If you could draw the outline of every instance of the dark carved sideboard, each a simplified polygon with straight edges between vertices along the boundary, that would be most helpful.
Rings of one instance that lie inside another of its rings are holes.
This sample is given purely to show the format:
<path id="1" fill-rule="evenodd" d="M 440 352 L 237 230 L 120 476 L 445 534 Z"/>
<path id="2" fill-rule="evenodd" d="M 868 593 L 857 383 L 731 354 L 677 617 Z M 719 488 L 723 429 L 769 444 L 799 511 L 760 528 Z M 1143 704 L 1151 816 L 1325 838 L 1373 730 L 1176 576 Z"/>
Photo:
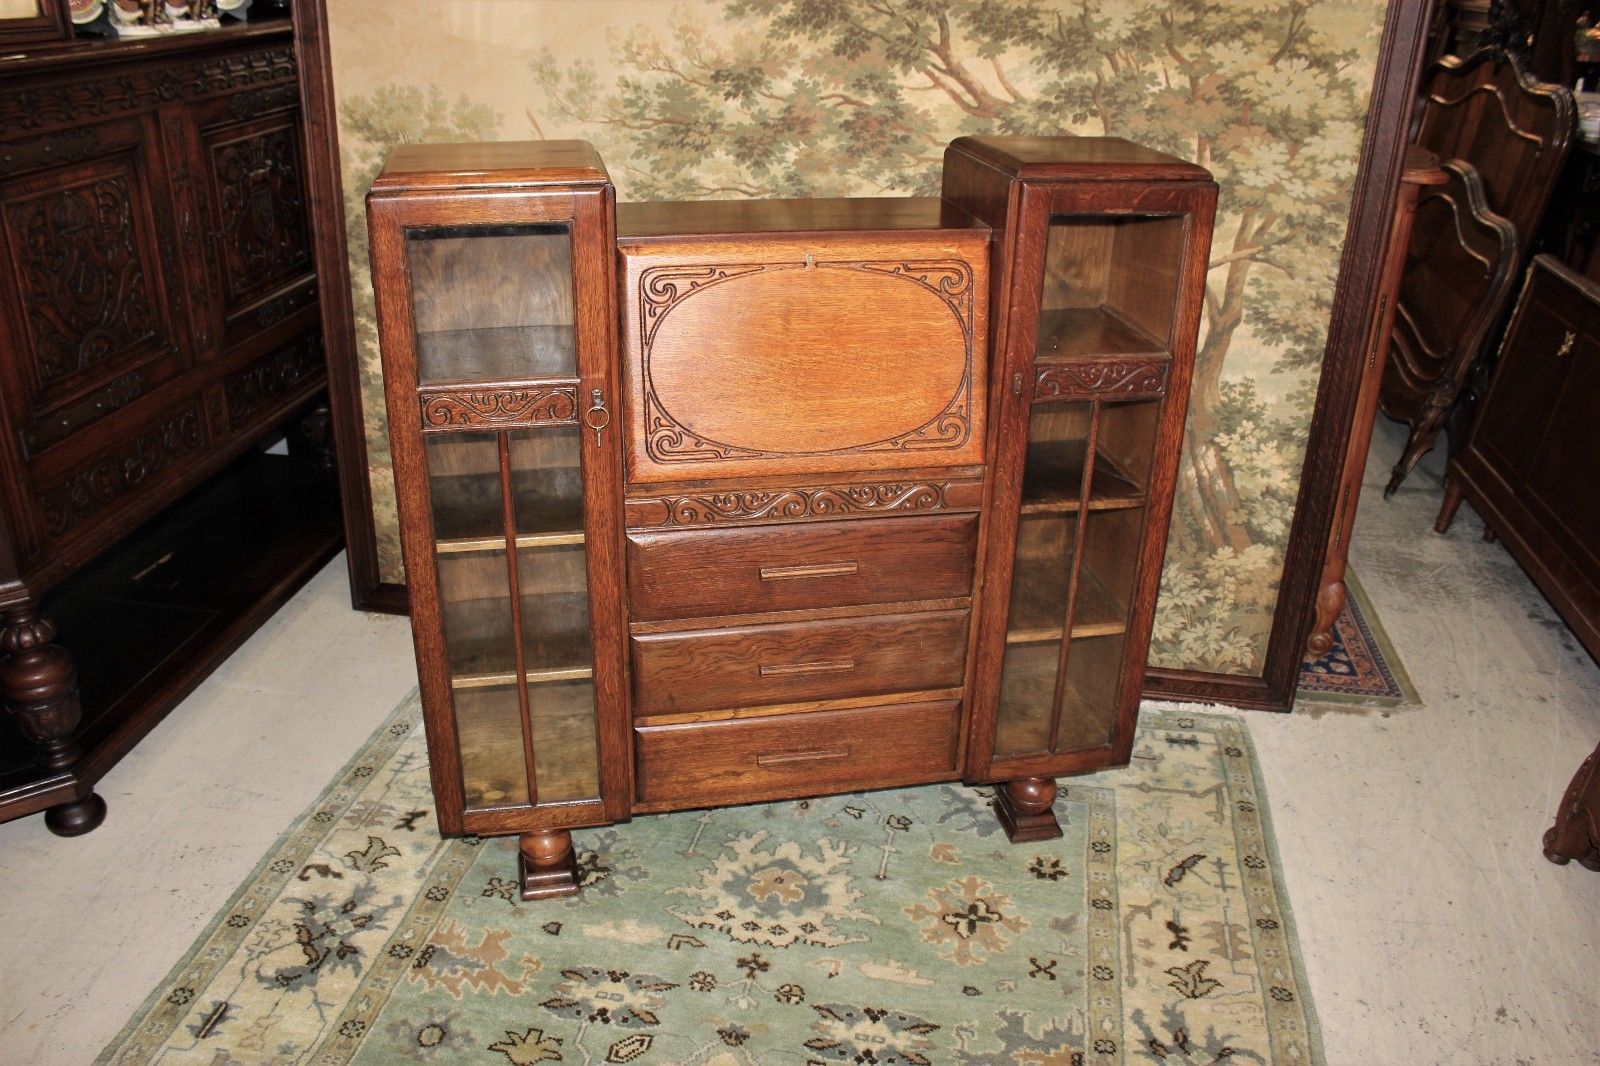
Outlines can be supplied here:
<path id="1" fill-rule="evenodd" d="M 172 39 L 47 45 L 0 57 L 0 615 L 0 690 L 11 717 L 0 737 L 0 819 L 46 809 L 49 826 L 62 835 L 88 831 L 105 815 L 93 781 L 220 659 L 217 644 L 188 642 L 153 672 L 125 669 L 140 698 L 103 700 L 137 721 L 97 722 L 92 744 L 84 740 L 74 639 L 40 608 L 66 580 L 105 560 L 161 516 L 175 543 L 170 552 L 142 544 L 157 562 L 177 551 L 225 551 L 235 540 L 213 524 L 168 513 L 181 501 L 233 514 L 264 506 L 275 485 L 292 511 L 303 498 L 305 525 L 276 529 L 300 547 L 285 553 L 264 542 L 240 566 L 269 560 L 274 572 L 240 575 L 236 587 L 263 590 L 207 624 L 228 650 L 338 546 L 328 495 L 310 483 L 253 471 L 248 489 L 216 483 L 252 462 L 257 446 L 315 407 L 325 384 L 312 240 L 306 207 L 299 83 L 289 24 L 283 21 Z M 97 572 L 102 605 L 130 599 L 132 586 L 115 575 Z M 134 655 L 145 635 L 128 633 L 123 655 Z M 97 622 L 109 607 L 73 608 Z"/>

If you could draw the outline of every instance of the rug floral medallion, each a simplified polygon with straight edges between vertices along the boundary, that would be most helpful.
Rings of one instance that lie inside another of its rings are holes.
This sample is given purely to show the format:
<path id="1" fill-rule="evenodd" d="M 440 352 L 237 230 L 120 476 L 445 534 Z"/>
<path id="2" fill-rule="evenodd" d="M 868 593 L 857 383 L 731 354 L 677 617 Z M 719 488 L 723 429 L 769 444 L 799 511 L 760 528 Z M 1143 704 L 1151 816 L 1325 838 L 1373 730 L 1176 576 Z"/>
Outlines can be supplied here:
<path id="1" fill-rule="evenodd" d="M 1060 840 L 1010 846 L 988 807 L 989 790 L 947 785 L 638 818 L 625 825 L 576 833 L 585 889 L 576 899 L 523 903 L 517 893 L 512 839 L 439 839 L 434 822 L 416 697 L 409 699 L 273 849 L 98 1061 L 106 1063 L 404 1063 L 877 1064 L 1321 1063 L 1322 1059 L 1251 744 L 1235 717 L 1145 710 L 1130 768 L 1066 780 L 1055 810 L 1066 834 Z"/>

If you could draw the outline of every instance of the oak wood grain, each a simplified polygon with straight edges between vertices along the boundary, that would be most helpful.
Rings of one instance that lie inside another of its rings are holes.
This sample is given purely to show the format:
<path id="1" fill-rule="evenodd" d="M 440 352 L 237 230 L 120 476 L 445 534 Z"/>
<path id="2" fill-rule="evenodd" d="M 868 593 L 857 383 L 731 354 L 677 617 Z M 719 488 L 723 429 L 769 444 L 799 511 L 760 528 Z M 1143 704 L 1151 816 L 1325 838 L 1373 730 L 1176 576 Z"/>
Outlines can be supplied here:
<path id="1" fill-rule="evenodd" d="M 806 621 L 632 636 L 634 712 L 637 717 L 661 714 L 959 686 L 964 678 L 968 613 L 962 610 L 835 620 Z"/>
<path id="2" fill-rule="evenodd" d="M 829 711 L 770 718 L 653 727 L 642 725 L 637 729 L 638 809 L 666 806 L 704 806 L 843 792 L 862 787 L 890 787 L 955 777 L 960 703 L 953 700 L 887 707 Z"/>
<path id="3" fill-rule="evenodd" d="M 635 621 L 903 601 L 971 594 L 977 519 L 971 515 L 865 519 L 736 529 L 669 532 L 631 531 L 627 534 L 628 574 L 632 617 Z M 853 563 L 855 571 L 773 579 L 762 578 L 762 567 L 835 566 Z"/>

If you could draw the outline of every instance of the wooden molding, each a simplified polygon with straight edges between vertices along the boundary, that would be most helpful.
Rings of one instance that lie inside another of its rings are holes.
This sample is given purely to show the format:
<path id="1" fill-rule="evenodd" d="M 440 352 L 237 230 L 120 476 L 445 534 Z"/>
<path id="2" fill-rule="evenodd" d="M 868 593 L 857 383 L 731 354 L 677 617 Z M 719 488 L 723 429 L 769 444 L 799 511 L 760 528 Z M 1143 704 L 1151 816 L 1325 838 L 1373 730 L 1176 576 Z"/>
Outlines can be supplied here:
<path id="1" fill-rule="evenodd" d="M 1382 279 L 1382 254 L 1395 210 L 1433 3 L 1390 3 L 1378 58 L 1346 238 L 1335 293 L 1320 381 L 1268 647 L 1261 677 L 1158 668 L 1148 670 L 1143 691 L 1148 698 L 1225 703 L 1284 712 L 1292 708 L 1311 627 L 1322 568 L 1337 514 L 1338 490 L 1358 399 L 1359 386 Z"/>
<path id="2" fill-rule="evenodd" d="M 303 120 L 305 178 L 327 370 L 328 395 L 344 520 L 346 556 L 354 608 L 404 614 L 407 600 L 403 586 L 382 583 L 378 562 L 376 526 L 369 477 L 359 366 L 356 351 L 336 111 L 325 0 L 300 0 L 293 6 L 294 47 L 300 61 L 300 101 Z"/>
<path id="3" fill-rule="evenodd" d="M 1086 398 L 1112 396 L 1119 398 L 1153 397 L 1165 394 L 1170 360 L 1164 359 L 1131 360 L 1117 359 L 1088 362 L 1084 361 L 1063 364 L 1041 365 L 1037 368 L 1034 398 Z"/>
<path id="4" fill-rule="evenodd" d="M 422 425 L 425 432 L 457 429 L 572 424 L 577 423 L 577 385 L 554 385 L 498 389 L 443 390 L 423 392 L 420 399 Z"/>
<path id="5" fill-rule="evenodd" d="M 626 500 L 626 524 L 631 528 L 662 526 L 694 526 L 824 519 L 864 513 L 922 513 L 947 510 L 975 509 L 981 504 L 982 478 L 946 481 L 929 480 L 693 493 Z"/>

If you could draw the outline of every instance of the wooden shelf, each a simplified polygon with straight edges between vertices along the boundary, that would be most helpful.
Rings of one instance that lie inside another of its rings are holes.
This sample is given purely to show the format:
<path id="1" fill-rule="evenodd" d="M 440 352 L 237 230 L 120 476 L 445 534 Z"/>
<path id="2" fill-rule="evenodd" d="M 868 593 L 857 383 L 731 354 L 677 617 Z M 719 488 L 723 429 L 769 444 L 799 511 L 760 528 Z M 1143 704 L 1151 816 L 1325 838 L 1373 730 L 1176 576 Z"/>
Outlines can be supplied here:
<path id="1" fill-rule="evenodd" d="M 1080 569 L 1071 633 L 1073 639 L 1115 635 L 1126 631 L 1128 611 L 1113 594 L 1086 565 Z"/>
<path id="2" fill-rule="evenodd" d="M 1035 644 L 1030 646 L 1008 647 L 1005 654 L 1004 669 L 1000 691 L 995 746 L 997 757 L 1015 757 L 1043 753 L 1048 750 L 1051 714 L 1059 659 L 1059 647 Z"/>
<path id="3" fill-rule="evenodd" d="M 429 482 L 438 553 L 450 553 L 505 549 L 500 477 L 497 471 L 432 477 Z M 517 547 L 531 547 L 583 543 L 582 485 L 578 468 L 542 467 L 517 470 L 512 473 L 512 489 L 518 529 Z"/>
<path id="4" fill-rule="evenodd" d="M 530 684 L 545 684 L 591 677 L 593 658 L 587 597 L 584 593 L 532 594 L 521 598 L 525 672 Z M 509 605 L 503 598 L 485 598 L 444 603 L 444 626 L 453 689 L 482 688 L 515 683 L 517 677 Z"/>
<path id="5" fill-rule="evenodd" d="M 1058 642 L 1063 638 L 1071 559 L 1033 559 L 1018 557 L 1006 640 L 1007 644 L 1032 644 Z M 1113 593 L 1085 566 L 1080 571 L 1071 635 L 1075 639 L 1119 634 L 1126 630 L 1128 612 Z"/>
<path id="6" fill-rule="evenodd" d="M 1168 354 L 1163 342 L 1120 315 L 1109 306 L 1041 310 L 1036 359 L 1041 363 L 1097 356 L 1120 355 L 1163 356 Z"/>
<path id="7" fill-rule="evenodd" d="M 573 328 L 570 324 L 446 330 L 419 332 L 416 336 L 418 375 L 421 384 L 512 382 L 552 379 L 569 380 L 577 378 Z"/>
<path id="8" fill-rule="evenodd" d="M 527 805 L 528 801 L 527 778 L 518 701 L 513 690 L 484 688 L 457 694 L 455 699 L 465 801 L 468 808 Z M 537 802 L 548 803 L 590 798 L 599 795 L 594 695 L 591 681 L 579 681 L 543 686 L 530 692 L 530 711 L 535 748 Z"/>
<path id="9" fill-rule="evenodd" d="M 1080 509 L 1080 494 L 1086 455 L 1086 443 L 1082 441 L 1031 441 L 1028 446 L 1024 475 L 1021 510 L 1023 514 L 1074 512 Z M 1091 511 L 1135 508 L 1144 505 L 1145 491 L 1125 474 L 1102 452 L 1096 456 L 1088 507 Z"/>
<path id="10" fill-rule="evenodd" d="M 1057 642 L 1063 638 L 1071 557 L 1035 558 L 1020 556 L 1017 559 L 1006 639 L 1007 644 L 1029 644 Z"/>

